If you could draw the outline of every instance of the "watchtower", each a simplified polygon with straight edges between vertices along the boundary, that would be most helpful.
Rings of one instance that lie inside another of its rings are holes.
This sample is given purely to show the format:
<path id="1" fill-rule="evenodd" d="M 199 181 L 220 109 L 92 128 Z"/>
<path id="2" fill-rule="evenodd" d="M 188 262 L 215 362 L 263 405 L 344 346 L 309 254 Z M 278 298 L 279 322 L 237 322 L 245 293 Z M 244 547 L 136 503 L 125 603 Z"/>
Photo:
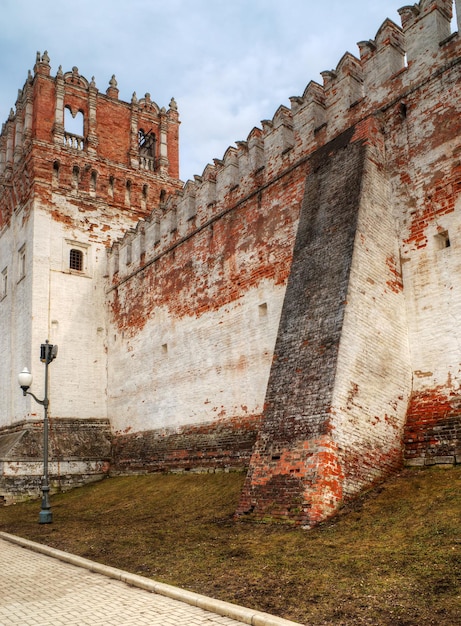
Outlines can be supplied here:
<path id="1" fill-rule="evenodd" d="M 173 98 L 168 109 L 160 108 L 147 94 L 139 101 L 134 93 L 130 104 L 121 100 L 114 75 L 105 93 L 100 93 L 93 78 L 90 82 L 74 67 L 68 73 L 59 68 L 55 76 L 51 75 L 50 60 L 46 52 L 37 55 L 34 71 L 30 73 L 0 134 L 0 325 L 3 330 L 0 336 L 0 469 L 6 491 L 18 481 L 34 490 L 40 478 L 41 419 L 37 421 L 36 408 L 17 391 L 13 379 L 25 365 L 32 369 L 36 387 L 40 389 L 42 375 L 37 350 L 46 337 L 60 348 L 60 359 L 55 365 L 60 374 L 50 381 L 50 415 L 51 421 L 50 474 L 65 482 L 75 475 L 94 475 L 103 471 L 109 451 L 106 393 L 106 329 L 104 307 L 104 277 L 106 273 L 106 248 L 154 209 L 165 196 L 180 187 L 178 147 L 179 123 L 177 107 Z"/>

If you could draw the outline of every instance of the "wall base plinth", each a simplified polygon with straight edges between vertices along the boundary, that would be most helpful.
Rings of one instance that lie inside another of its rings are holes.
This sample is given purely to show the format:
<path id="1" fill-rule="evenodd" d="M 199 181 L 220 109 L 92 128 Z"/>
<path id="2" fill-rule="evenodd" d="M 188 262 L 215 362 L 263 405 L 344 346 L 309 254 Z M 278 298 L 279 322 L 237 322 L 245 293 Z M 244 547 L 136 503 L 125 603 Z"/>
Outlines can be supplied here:
<path id="1" fill-rule="evenodd" d="M 63 491 L 102 479 L 109 474 L 111 453 L 111 435 L 108 420 L 97 420 L 52 419 L 50 423 L 49 434 L 49 460 L 48 469 L 51 492 Z M 0 429 L 0 499 L 5 505 L 31 498 L 40 497 L 43 471 L 43 421 L 24 421 Z"/>

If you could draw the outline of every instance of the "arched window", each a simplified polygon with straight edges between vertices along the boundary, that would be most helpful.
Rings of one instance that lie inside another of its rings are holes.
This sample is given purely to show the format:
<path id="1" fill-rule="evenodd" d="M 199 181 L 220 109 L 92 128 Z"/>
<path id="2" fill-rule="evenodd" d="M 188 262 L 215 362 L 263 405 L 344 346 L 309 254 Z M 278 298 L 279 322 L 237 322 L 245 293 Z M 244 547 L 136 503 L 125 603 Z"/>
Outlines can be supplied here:
<path id="1" fill-rule="evenodd" d="M 65 132 L 82 137 L 84 136 L 84 116 L 82 112 L 78 111 L 74 114 L 69 107 L 65 106 L 64 121 Z"/>
<path id="2" fill-rule="evenodd" d="M 153 171 L 156 169 L 155 165 L 156 149 L 156 137 L 152 130 L 146 132 L 142 129 L 139 129 L 138 134 L 138 143 L 141 168 Z"/>
<path id="3" fill-rule="evenodd" d="M 125 193 L 125 205 L 127 206 L 131 206 L 131 194 L 132 184 L 130 180 L 127 180 L 126 182 Z"/>
<path id="4" fill-rule="evenodd" d="M 83 253 L 80 249 L 71 248 L 69 254 L 69 269 L 76 271 L 83 271 Z"/>
<path id="5" fill-rule="evenodd" d="M 141 200 L 141 207 L 144 211 L 145 210 L 147 205 L 148 191 L 148 185 L 146 184 L 143 185 Z"/>
<path id="6" fill-rule="evenodd" d="M 59 182 L 59 175 L 60 165 L 59 161 L 54 161 L 53 166 L 53 174 L 52 181 L 54 185 L 57 185 Z"/>
<path id="7" fill-rule="evenodd" d="M 72 173 L 72 185 L 74 189 L 78 189 L 80 175 L 80 171 L 79 167 L 75 165 L 73 168 Z"/>
<path id="8" fill-rule="evenodd" d="M 97 185 L 97 173 L 94 169 L 91 174 L 90 183 L 90 192 L 94 195 L 96 191 Z"/>

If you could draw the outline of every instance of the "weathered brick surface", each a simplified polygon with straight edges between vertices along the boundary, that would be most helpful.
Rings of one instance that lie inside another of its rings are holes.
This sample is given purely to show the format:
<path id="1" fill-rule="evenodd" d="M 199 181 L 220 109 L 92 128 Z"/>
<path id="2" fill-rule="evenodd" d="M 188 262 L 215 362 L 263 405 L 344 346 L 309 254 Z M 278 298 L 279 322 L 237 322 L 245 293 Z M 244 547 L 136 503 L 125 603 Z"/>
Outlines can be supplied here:
<path id="1" fill-rule="evenodd" d="M 40 57 L 0 135 L 0 267 L 12 272 L 11 291 L 0 302 L 0 324 L 12 332 L 0 334 L 2 381 L 31 361 L 46 333 L 65 350 L 51 367 L 51 417 L 85 420 L 109 418 L 113 432 L 114 471 L 234 468 L 251 464 L 239 511 L 312 525 L 334 513 L 340 504 L 406 462 L 415 464 L 459 462 L 461 309 L 460 200 L 461 40 L 450 28 L 453 4 L 450 0 L 425 0 L 399 10 L 402 27 L 386 19 L 373 38 L 359 42 L 359 58 L 346 52 L 334 70 L 322 72 L 323 84 L 310 82 L 303 93 L 278 111 L 183 187 L 178 178 L 178 114 L 174 100 L 166 111 L 146 97 L 121 103 L 114 79 L 103 95 L 76 70 L 52 77 L 46 55 Z M 36 408 L 10 384 L 0 385 L 0 425 L 40 416 Z M 84 145 L 69 146 L 62 120 L 65 106 L 84 115 Z M 85 273 L 79 277 L 65 268 L 66 253 L 77 240 L 85 252 Z M 142 159 L 137 134 L 152 129 L 157 137 L 155 165 Z M 18 280 L 22 244 L 26 245 L 25 275 Z M 456 0 L 458 25 L 461 19 L 461 1 Z M 44 383 L 40 369 L 33 384 Z"/>
<path id="2" fill-rule="evenodd" d="M 461 409 L 459 396 L 456 392 L 447 393 L 445 389 L 414 392 L 411 399 L 405 430 L 405 457 L 409 465 L 453 464 L 461 462 Z"/>
<path id="3" fill-rule="evenodd" d="M 180 428 L 176 430 L 167 429 L 131 434 L 120 434 L 114 439 L 113 456 L 113 471 L 130 472 L 140 472 L 190 470 L 196 471 L 240 469 L 248 467 L 260 422 L 256 417 Z"/>

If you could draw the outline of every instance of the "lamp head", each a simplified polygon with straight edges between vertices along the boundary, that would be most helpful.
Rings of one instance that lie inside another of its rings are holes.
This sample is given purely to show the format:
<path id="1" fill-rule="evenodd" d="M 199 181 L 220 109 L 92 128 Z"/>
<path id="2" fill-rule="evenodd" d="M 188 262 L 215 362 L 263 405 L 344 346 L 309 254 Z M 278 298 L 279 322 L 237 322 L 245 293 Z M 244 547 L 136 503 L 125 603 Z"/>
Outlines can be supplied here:
<path id="1" fill-rule="evenodd" d="M 23 395 L 26 395 L 28 390 L 32 383 L 33 378 L 27 367 L 25 367 L 18 376 L 18 381 L 20 386 L 23 391 Z"/>

